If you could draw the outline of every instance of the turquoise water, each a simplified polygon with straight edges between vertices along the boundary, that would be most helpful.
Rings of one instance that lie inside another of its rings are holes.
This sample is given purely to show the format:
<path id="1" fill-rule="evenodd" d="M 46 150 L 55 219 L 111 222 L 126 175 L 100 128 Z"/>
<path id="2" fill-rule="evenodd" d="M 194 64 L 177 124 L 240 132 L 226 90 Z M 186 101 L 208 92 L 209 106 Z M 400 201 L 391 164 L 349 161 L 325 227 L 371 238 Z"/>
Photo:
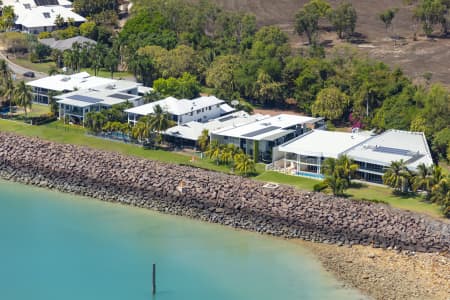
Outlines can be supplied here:
<path id="1" fill-rule="evenodd" d="M 0 181 L 0 299 L 16 300 L 35 299 L 109 299 L 157 299 L 161 300 L 188 299 L 202 300 L 279 299 L 362 299 L 355 290 L 346 290 L 325 271 L 309 252 L 294 243 L 179 217 L 163 215 L 145 210 L 121 206 L 7 182 Z M 151 296 L 151 266 L 154 261 L 157 265 L 157 295 Z"/>

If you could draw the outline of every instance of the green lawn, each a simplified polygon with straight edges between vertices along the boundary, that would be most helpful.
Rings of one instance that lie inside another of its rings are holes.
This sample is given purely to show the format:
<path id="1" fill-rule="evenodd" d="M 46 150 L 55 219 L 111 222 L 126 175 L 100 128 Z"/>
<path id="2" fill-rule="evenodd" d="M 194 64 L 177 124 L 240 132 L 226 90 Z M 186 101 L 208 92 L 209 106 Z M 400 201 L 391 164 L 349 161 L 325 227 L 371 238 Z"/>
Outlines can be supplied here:
<path id="1" fill-rule="evenodd" d="M 31 111 L 28 111 L 28 116 L 39 116 L 44 115 L 50 113 L 50 106 L 46 105 L 38 104 L 33 103 Z"/>
<path id="2" fill-rule="evenodd" d="M 309 190 L 313 190 L 314 185 L 320 182 L 320 181 L 303 177 L 295 176 L 288 175 L 279 173 L 274 171 L 267 171 L 254 178 L 261 181 L 272 182 L 294 186 L 300 189 Z"/>
<path id="3" fill-rule="evenodd" d="M 10 60 L 14 63 L 23 67 L 26 68 L 39 72 L 45 73 L 47 74 L 52 67 L 56 67 L 54 62 L 34 63 L 25 58 L 10 58 Z"/>
<path id="4" fill-rule="evenodd" d="M 438 205 L 428 203 L 424 202 L 420 196 L 416 195 L 409 195 L 401 196 L 392 194 L 392 189 L 386 187 L 370 185 L 364 185 L 359 188 L 351 188 L 345 191 L 348 196 L 353 199 L 362 199 L 383 201 L 394 207 L 407 210 L 424 213 L 434 217 L 442 217 L 440 210 Z"/>
<path id="5" fill-rule="evenodd" d="M 32 126 L 19 122 L 4 120 L 0 120 L 0 131 L 13 132 L 28 136 L 36 136 L 45 139 L 61 143 L 65 143 L 81 145 L 108 151 L 112 151 L 144 158 L 180 164 L 192 165 L 201 168 L 230 173 L 228 166 L 217 165 L 211 160 L 197 158 L 192 162 L 192 154 L 170 152 L 161 150 L 145 150 L 140 146 L 107 140 L 87 135 L 85 129 L 75 126 L 65 125 L 59 122 L 54 122 L 50 124 L 39 126 Z M 438 206 L 422 202 L 420 196 L 415 196 L 403 197 L 394 195 L 390 188 L 363 184 L 359 187 L 347 189 L 346 194 L 351 198 L 357 199 L 380 200 L 388 203 L 394 207 L 424 213 L 436 217 L 441 217 Z M 264 171 L 264 164 L 256 164 L 257 173 L 255 179 L 257 180 L 277 183 L 291 185 L 303 190 L 313 190 L 313 186 L 320 181 L 307 178 L 300 177 L 282 174 L 271 171 Z"/>

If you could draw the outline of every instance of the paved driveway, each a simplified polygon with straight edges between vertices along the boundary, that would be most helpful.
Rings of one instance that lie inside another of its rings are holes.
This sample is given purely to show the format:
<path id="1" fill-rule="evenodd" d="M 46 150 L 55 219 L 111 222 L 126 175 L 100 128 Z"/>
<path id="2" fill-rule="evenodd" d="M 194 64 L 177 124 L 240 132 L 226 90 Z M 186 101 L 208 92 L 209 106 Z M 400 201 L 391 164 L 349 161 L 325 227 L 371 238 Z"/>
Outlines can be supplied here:
<path id="1" fill-rule="evenodd" d="M 5 54 L 3 54 L 0 50 L 0 59 L 4 59 L 8 64 L 11 70 L 16 74 L 16 78 L 23 78 L 23 74 L 26 72 L 34 72 L 35 74 L 35 78 L 28 78 L 24 77 L 27 79 L 37 79 L 42 78 L 48 76 L 47 74 L 39 72 L 36 71 L 31 69 L 25 68 L 16 64 L 12 62 L 7 58 Z"/>

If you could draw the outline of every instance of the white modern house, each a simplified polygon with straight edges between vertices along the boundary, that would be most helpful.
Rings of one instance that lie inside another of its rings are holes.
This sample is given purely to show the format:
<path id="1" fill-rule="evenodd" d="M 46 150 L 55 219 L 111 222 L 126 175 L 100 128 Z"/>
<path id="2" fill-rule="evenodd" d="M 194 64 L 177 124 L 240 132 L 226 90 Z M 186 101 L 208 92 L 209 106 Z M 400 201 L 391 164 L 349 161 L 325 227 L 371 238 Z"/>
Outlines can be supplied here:
<path id="1" fill-rule="evenodd" d="M 105 87 L 102 89 L 90 89 L 72 92 L 60 95 L 55 97 L 59 106 L 59 119 L 67 120 L 73 123 L 84 125 L 86 114 L 90 112 L 96 112 L 110 108 L 115 105 L 125 103 L 135 106 L 139 105 L 142 98 L 140 95 L 123 92 L 120 88 Z"/>
<path id="2" fill-rule="evenodd" d="M 389 167 L 393 161 L 398 161 L 403 160 L 409 170 L 416 171 L 418 165 L 423 164 L 429 166 L 433 165 L 433 161 L 429 147 L 423 132 L 413 132 L 397 130 L 389 130 L 377 136 L 376 136 L 357 146 L 345 152 L 360 166 L 356 176 L 369 182 L 382 183 L 382 177 L 387 167 Z"/>
<path id="3" fill-rule="evenodd" d="M 323 178 L 321 171 L 321 167 L 325 158 L 337 158 L 353 147 L 358 145 L 371 138 L 370 132 L 355 132 L 351 133 L 328 131 L 319 129 L 306 132 L 302 135 L 275 148 L 273 152 L 273 158 L 272 169 L 286 174 L 293 175 L 316 178 Z"/>
<path id="4" fill-rule="evenodd" d="M 33 95 L 33 101 L 37 103 L 48 104 L 49 101 L 48 96 L 50 92 L 57 94 L 70 92 L 78 90 L 95 89 L 103 89 L 108 88 L 118 90 L 118 91 L 130 94 L 141 94 L 142 85 L 133 81 L 121 80 L 92 76 L 87 71 L 70 75 L 59 74 L 27 82 L 27 85 L 31 86 Z M 149 88 L 145 88 L 142 92 L 147 92 Z"/>
<path id="5" fill-rule="evenodd" d="M 424 134 L 420 132 L 412 132 L 396 130 L 389 130 L 379 135 L 374 135 L 368 132 L 355 131 L 351 133 L 335 132 L 320 130 L 314 130 L 275 148 L 273 155 L 273 163 L 269 166 L 274 170 L 288 174 L 314 178 L 322 178 L 321 169 L 323 161 L 327 158 L 337 158 L 341 155 L 346 154 L 360 166 L 355 177 L 369 182 L 382 183 L 382 177 L 386 169 L 394 161 L 404 160 L 409 170 L 415 171 L 421 162 L 428 166 L 434 163 Z"/>
<path id="6" fill-rule="evenodd" d="M 212 119 L 207 122 L 192 121 L 179 125 L 170 128 L 164 132 L 165 139 L 170 142 L 183 147 L 196 147 L 198 138 L 199 138 L 204 130 L 208 130 L 208 133 L 228 128 L 232 128 L 270 117 L 259 114 L 250 115 L 243 111 L 239 111 L 217 118 Z"/>
<path id="7" fill-rule="evenodd" d="M 86 21 L 86 19 L 72 11 L 72 2 L 65 0 L 3 0 L 3 6 L 11 6 L 14 8 L 14 12 L 16 16 L 15 23 L 16 28 L 24 32 L 35 34 L 45 31 L 52 31 L 57 29 L 55 22 L 58 15 L 67 22 L 71 18 L 77 26 Z"/>
<path id="8" fill-rule="evenodd" d="M 128 122 L 132 124 L 137 123 L 140 117 L 150 115 L 154 113 L 154 109 L 158 105 L 166 112 L 171 115 L 171 119 L 179 125 L 192 121 L 202 122 L 206 122 L 212 118 L 216 118 L 234 111 L 234 108 L 230 107 L 224 100 L 219 99 L 214 96 L 203 96 L 192 100 L 184 99 L 177 99 L 173 97 L 170 97 L 126 110 L 128 114 Z"/>
<path id="9" fill-rule="evenodd" d="M 216 140 L 221 144 L 233 144 L 242 149 L 245 153 L 254 157 L 259 161 L 268 162 L 272 161 L 272 152 L 273 148 L 290 140 L 298 136 L 311 129 L 323 126 L 323 118 L 315 118 L 303 116 L 281 114 L 276 116 L 266 117 L 247 124 L 215 131 L 210 134 L 211 140 Z"/>

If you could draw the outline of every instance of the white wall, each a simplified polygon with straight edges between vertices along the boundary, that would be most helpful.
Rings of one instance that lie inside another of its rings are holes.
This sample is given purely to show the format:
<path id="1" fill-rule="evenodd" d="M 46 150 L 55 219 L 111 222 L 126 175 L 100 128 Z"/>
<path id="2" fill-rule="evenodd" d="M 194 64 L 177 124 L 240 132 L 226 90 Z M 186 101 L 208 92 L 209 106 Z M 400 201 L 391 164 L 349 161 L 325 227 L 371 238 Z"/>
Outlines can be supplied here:
<path id="1" fill-rule="evenodd" d="M 194 110 L 190 113 L 180 116 L 180 118 L 178 122 L 179 124 L 183 124 L 191 121 L 206 122 L 211 119 L 216 118 L 221 116 L 220 104 L 219 104 L 201 109 L 196 109 Z"/>

